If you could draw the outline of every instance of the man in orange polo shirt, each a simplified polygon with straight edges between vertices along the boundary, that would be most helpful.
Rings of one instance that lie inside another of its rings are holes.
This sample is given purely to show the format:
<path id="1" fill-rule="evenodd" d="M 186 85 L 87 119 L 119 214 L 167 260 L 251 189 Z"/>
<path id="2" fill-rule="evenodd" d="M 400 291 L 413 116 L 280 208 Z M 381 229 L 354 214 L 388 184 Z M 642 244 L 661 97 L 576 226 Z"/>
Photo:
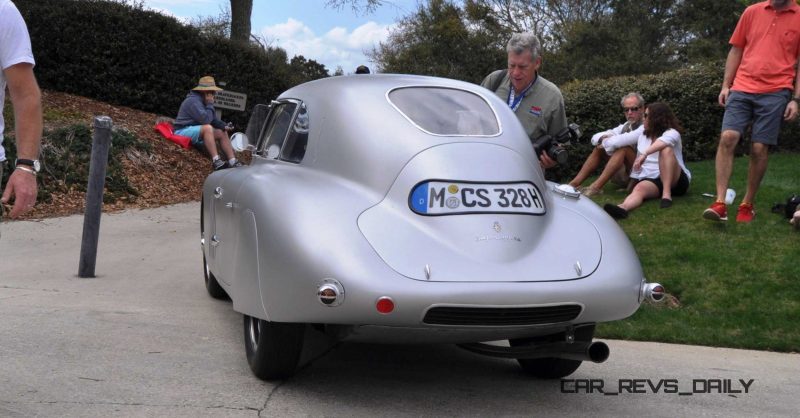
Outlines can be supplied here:
<path id="1" fill-rule="evenodd" d="M 724 78 L 718 100 L 725 109 L 720 140 L 716 156 L 716 202 L 703 212 L 703 217 L 710 220 L 727 221 L 727 208 L 724 200 L 733 166 L 734 148 L 748 126 L 752 122 L 752 139 L 746 194 L 737 210 L 736 222 L 751 222 L 755 215 L 753 204 L 755 196 L 767 167 L 769 145 L 776 145 L 782 120 L 791 121 L 797 117 L 800 104 L 800 83 L 796 71 L 800 54 L 800 9 L 795 0 L 770 0 L 751 5 L 743 13 L 729 42 L 732 46 L 726 61 Z"/>

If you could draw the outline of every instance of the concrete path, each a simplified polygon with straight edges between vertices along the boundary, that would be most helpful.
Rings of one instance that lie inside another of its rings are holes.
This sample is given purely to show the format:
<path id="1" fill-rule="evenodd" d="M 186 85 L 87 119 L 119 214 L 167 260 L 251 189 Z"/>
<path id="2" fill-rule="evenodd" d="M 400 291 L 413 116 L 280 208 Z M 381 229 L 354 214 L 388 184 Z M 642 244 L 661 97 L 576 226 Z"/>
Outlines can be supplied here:
<path id="1" fill-rule="evenodd" d="M 197 203 L 103 215 L 95 279 L 77 278 L 83 216 L 24 222 L 4 222 L 0 230 L 0 417 L 58 416 L 117 417 L 396 416 L 525 416 L 534 415 L 583 416 L 797 416 L 796 398 L 800 391 L 800 355 L 662 344 L 608 341 L 612 357 L 604 364 L 585 364 L 566 381 L 535 381 L 521 374 L 515 362 L 478 356 L 451 346 L 415 346 L 342 344 L 333 346 L 318 338 L 304 355 L 304 367 L 293 379 L 270 384 L 252 377 L 244 356 L 241 316 L 233 311 L 230 303 L 209 298 L 203 285 Z"/>

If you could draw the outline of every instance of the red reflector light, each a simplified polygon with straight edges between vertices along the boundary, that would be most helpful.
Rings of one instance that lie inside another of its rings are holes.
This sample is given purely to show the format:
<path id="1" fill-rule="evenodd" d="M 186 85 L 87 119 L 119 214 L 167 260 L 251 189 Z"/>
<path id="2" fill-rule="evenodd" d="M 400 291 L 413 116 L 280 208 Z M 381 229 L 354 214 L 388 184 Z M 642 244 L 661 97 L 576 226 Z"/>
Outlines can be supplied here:
<path id="1" fill-rule="evenodd" d="M 376 308 L 379 313 L 383 314 L 387 314 L 392 312 L 394 308 L 394 303 L 390 297 L 382 297 L 377 300 L 376 304 Z"/>

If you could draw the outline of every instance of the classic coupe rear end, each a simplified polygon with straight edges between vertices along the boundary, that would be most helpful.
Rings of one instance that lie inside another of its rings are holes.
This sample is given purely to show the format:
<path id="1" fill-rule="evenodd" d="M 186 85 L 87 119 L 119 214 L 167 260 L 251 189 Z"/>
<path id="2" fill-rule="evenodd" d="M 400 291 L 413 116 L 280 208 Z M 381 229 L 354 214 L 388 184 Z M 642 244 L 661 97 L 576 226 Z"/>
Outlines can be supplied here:
<path id="1" fill-rule="evenodd" d="M 204 185 L 201 229 L 207 289 L 213 297 L 231 297 L 234 309 L 244 314 L 245 348 L 251 368 L 262 379 L 290 376 L 297 366 L 305 332 L 312 328 L 341 340 L 393 343 L 455 343 L 484 354 L 518 359 L 525 370 L 538 377 L 560 377 L 572 373 L 583 360 L 602 361 L 609 355 L 605 344 L 592 341 L 595 323 L 631 316 L 645 297 L 660 298 L 661 286 L 646 283 L 636 253 L 621 228 L 596 205 L 575 192 L 545 181 L 531 144 L 511 110 L 487 90 L 471 84 L 438 78 L 391 75 L 363 75 L 316 80 L 288 90 L 268 107 L 256 108 L 247 133 L 254 152 L 251 166 L 211 173 Z M 509 347 L 481 343 L 509 339 Z"/>

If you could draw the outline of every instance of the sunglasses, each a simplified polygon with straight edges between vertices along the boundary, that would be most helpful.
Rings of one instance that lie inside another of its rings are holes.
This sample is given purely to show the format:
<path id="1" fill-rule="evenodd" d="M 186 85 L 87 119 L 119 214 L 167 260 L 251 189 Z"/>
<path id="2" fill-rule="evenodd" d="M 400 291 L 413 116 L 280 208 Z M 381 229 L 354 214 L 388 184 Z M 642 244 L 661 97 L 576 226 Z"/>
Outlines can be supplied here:
<path id="1" fill-rule="evenodd" d="M 625 113 L 630 112 L 638 112 L 640 109 L 640 107 L 636 106 L 638 107 L 624 107 L 623 110 Z"/>

